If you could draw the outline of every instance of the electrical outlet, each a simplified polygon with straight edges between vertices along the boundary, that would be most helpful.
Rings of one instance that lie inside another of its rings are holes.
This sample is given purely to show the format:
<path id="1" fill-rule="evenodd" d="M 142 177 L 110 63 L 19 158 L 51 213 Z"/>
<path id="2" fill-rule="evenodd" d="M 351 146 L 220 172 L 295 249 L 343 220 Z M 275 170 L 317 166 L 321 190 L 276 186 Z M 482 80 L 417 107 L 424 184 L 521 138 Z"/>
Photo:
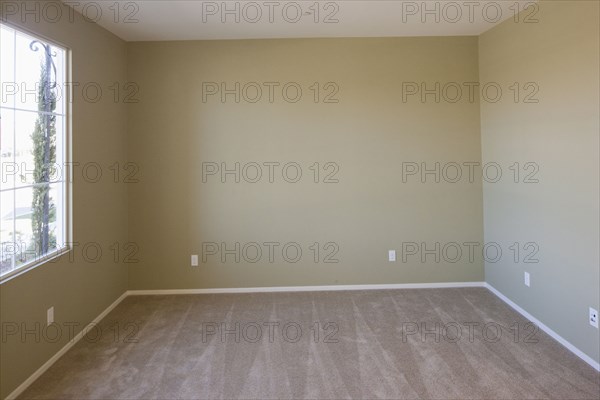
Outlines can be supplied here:
<path id="1" fill-rule="evenodd" d="M 47 325 L 54 323 L 54 308 L 52 305 L 47 311 Z"/>
<path id="2" fill-rule="evenodd" d="M 530 287 L 530 274 L 528 272 L 524 272 L 524 284 L 529 287 Z"/>
<path id="3" fill-rule="evenodd" d="M 599 328 L 598 315 L 598 311 L 590 307 L 589 310 L 589 324 L 598 329 Z"/>
<path id="4" fill-rule="evenodd" d="M 191 258 L 191 266 L 195 267 L 199 265 L 198 262 L 198 255 L 192 255 Z"/>
<path id="5" fill-rule="evenodd" d="M 396 261 L 396 251 L 394 250 L 389 250 L 388 253 L 388 258 L 390 262 L 392 262 Z"/>

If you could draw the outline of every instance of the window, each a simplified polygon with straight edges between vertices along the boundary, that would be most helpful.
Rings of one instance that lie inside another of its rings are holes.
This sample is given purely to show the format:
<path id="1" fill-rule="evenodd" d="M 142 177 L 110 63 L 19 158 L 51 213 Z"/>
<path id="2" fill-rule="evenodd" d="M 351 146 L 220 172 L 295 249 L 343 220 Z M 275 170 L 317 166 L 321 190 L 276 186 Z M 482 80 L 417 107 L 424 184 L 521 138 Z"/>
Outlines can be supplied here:
<path id="1" fill-rule="evenodd" d="M 0 23 L 0 79 L 1 83 L 0 116 L 0 159 L 1 163 L 0 196 L 0 281 L 38 265 L 68 249 L 68 189 L 69 175 L 67 159 L 68 103 L 65 87 L 67 68 L 67 49 Z"/>

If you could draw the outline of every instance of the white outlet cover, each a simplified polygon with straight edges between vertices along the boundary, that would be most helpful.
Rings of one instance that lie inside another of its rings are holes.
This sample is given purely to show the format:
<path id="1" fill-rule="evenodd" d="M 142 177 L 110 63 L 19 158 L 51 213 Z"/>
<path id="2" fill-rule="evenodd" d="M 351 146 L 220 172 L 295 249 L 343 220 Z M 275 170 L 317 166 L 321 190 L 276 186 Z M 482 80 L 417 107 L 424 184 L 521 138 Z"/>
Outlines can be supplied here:
<path id="1" fill-rule="evenodd" d="M 390 262 L 396 261 L 396 251 L 394 250 L 389 250 L 388 253 L 388 258 Z"/>
<path id="2" fill-rule="evenodd" d="M 47 325 L 54 323 L 54 308 L 52 305 L 47 311 Z"/>
<path id="3" fill-rule="evenodd" d="M 596 328 L 599 328 L 598 313 L 598 311 L 590 307 L 589 310 L 589 324 Z"/>
<path id="4" fill-rule="evenodd" d="M 525 272 L 524 275 L 524 282 L 526 286 L 530 287 L 530 274 L 527 272 Z"/>
<path id="5" fill-rule="evenodd" d="M 191 266 L 198 266 L 198 255 L 192 255 L 191 258 Z"/>

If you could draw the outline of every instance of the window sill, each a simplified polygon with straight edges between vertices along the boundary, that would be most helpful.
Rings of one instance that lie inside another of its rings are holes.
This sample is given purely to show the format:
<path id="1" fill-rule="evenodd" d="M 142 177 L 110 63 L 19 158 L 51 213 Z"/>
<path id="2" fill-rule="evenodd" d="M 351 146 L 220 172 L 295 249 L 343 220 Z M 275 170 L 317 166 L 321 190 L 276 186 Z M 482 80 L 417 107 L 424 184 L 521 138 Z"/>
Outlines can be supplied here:
<path id="1" fill-rule="evenodd" d="M 68 253 L 72 250 L 70 246 L 66 246 L 49 253 L 44 256 L 39 260 L 33 261 L 5 274 L 5 275 L 0 276 L 0 285 L 4 284 L 10 280 L 26 273 L 38 267 L 47 263 L 52 262 L 63 255 Z"/>

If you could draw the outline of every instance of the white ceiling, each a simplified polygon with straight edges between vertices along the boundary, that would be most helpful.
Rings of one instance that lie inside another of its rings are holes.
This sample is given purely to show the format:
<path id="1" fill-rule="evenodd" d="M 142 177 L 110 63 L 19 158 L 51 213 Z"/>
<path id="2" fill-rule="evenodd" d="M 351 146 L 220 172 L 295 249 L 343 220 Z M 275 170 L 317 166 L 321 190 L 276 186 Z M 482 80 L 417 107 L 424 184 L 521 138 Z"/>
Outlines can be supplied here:
<path id="1" fill-rule="evenodd" d="M 505 19 L 514 17 L 516 10 L 526 9 L 522 15 L 536 14 L 536 6 L 532 0 L 441 0 L 437 1 L 427 0 L 340 0 L 336 1 L 320 0 L 244 0 L 240 1 L 166 0 L 119 1 L 63 0 L 75 9 L 123 39 L 130 41 L 192 40 L 223 39 L 278 38 L 435 36 L 479 35 Z M 225 10 L 237 10 L 232 13 L 226 14 Z"/>

